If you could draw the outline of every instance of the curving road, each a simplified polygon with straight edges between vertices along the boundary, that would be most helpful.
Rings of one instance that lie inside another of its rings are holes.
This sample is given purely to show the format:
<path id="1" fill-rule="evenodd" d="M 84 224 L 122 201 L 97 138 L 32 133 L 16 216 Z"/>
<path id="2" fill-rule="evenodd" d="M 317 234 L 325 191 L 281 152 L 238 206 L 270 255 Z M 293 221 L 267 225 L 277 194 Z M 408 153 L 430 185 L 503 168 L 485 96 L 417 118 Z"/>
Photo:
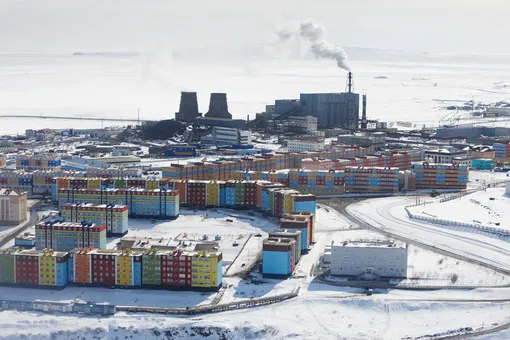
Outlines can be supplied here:
<path id="1" fill-rule="evenodd" d="M 345 212 L 350 219 L 368 228 L 425 248 L 474 263 L 480 264 L 510 276 L 510 244 L 506 242 L 476 234 L 442 228 L 410 220 L 403 208 L 414 200 L 407 198 L 396 197 L 387 199 L 374 199 L 346 207 Z"/>
<path id="2" fill-rule="evenodd" d="M 331 205 L 336 208 L 355 224 L 359 225 L 386 235 L 429 250 L 469 262 L 478 264 L 504 274 L 510 275 L 510 244 L 506 242 L 476 234 L 446 229 L 410 220 L 403 207 L 412 204 L 412 199 L 397 197 L 396 198 L 376 199 L 369 200 L 346 206 L 348 207 Z M 498 332 L 510 328 L 510 322 L 492 328 L 473 332 L 466 334 L 440 337 L 441 339 L 455 340 L 466 339 Z M 505 301 L 501 298 L 500 302 Z"/>

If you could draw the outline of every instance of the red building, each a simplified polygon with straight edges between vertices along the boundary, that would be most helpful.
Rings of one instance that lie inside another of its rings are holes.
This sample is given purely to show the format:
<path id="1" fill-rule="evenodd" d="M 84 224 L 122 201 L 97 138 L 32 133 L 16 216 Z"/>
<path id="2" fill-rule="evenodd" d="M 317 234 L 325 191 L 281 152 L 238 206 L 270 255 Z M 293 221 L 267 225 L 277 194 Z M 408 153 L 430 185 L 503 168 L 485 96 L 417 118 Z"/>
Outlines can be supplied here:
<path id="1" fill-rule="evenodd" d="M 187 204 L 191 206 L 206 206 L 206 199 L 207 195 L 206 188 L 206 183 L 202 182 L 188 181 L 187 186 Z"/>
<path id="2" fill-rule="evenodd" d="M 99 250 L 98 253 L 96 249 L 91 252 L 91 268 L 92 276 L 91 281 L 92 283 L 108 285 L 116 285 L 116 263 L 115 259 L 116 257 L 114 253 L 119 251 L 111 251 Z"/>
<path id="3" fill-rule="evenodd" d="M 31 253 L 26 252 L 21 256 L 15 256 L 16 262 L 15 266 L 16 270 L 16 283 L 19 284 L 39 285 L 39 251 Z"/>
<path id="4" fill-rule="evenodd" d="M 183 250 L 174 250 L 171 255 L 165 255 L 161 256 L 161 278 L 162 284 L 170 286 L 191 286 L 192 276 L 192 257 L 184 255 Z"/>

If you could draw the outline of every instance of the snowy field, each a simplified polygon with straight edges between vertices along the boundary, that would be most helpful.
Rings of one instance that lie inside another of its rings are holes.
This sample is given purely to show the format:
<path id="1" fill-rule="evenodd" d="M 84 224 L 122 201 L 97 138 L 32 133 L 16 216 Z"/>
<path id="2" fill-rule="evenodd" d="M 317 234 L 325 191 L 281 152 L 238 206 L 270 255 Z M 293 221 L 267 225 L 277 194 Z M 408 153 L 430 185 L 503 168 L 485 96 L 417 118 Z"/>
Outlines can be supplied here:
<path id="1" fill-rule="evenodd" d="M 341 92 L 345 90 L 346 74 L 330 61 L 308 60 L 281 60 L 269 55 L 246 56 L 234 62 L 209 58 L 206 51 L 200 51 L 201 60 L 173 60 L 171 53 L 73 56 L 69 53 L 39 54 L 0 54 L 0 114 L 33 114 L 136 118 L 139 107 L 141 119 L 157 120 L 174 117 L 179 105 L 180 91 L 197 91 L 200 111 L 206 113 L 210 92 L 227 92 L 229 101 L 229 109 L 235 118 L 245 119 L 248 113 L 253 120 L 255 113 L 265 110 L 265 104 L 273 104 L 276 98 L 299 98 L 299 93 L 322 92 Z M 368 93 L 368 117 L 388 121 L 412 121 L 418 126 L 435 124 L 451 111 L 444 111 L 445 106 L 462 104 L 470 100 L 492 102 L 509 99 L 510 90 L 500 84 L 510 84 L 510 68 L 504 56 L 454 56 L 362 49 L 347 49 L 354 74 L 355 91 Z M 76 127 L 76 121 L 64 121 L 3 119 L 0 133 L 23 133 L 25 129 L 48 127 L 57 128 Z M 101 128 L 102 122 L 82 121 L 79 125 L 84 128 Z"/>
<path id="2" fill-rule="evenodd" d="M 423 205 L 410 208 L 411 212 L 421 216 L 479 225 L 510 230 L 510 197 L 505 194 L 505 188 L 488 188 L 487 190 L 477 192 L 457 199 L 442 203 L 436 203 Z"/>
<path id="3" fill-rule="evenodd" d="M 510 277 L 498 273 L 492 270 L 477 265 L 438 254 L 409 244 L 408 259 L 408 280 L 397 280 L 401 284 L 409 284 L 439 286 L 455 285 L 478 286 L 500 286 L 510 284 Z M 389 238 L 377 233 L 365 230 L 347 230 L 334 233 L 333 239 L 337 244 L 343 241 L 356 241 L 360 240 L 371 241 L 379 240 L 377 241 L 389 240 Z M 341 277 L 329 276 L 327 280 L 338 281 L 346 281 Z M 455 280 L 451 280 L 455 275 Z"/>
<path id="4" fill-rule="evenodd" d="M 63 340 L 79 338 L 85 340 L 119 339 L 196 339 L 299 339 L 392 339 L 412 338 L 439 333 L 447 334 L 460 328 L 469 327 L 476 329 L 492 327 L 509 320 L 506 314 L 509 305 L 496 303 L 474 303 L 468 304 L 449 302 L 409 302 L 345 299 L 311 298 L 298 298 L 275 305 L 259 308 L 186 318 L 169 317 L 161 315 L 131 315 L 122 313 L 110 318 L 105 318 L 60 316 L 7 311 L 0 313 L 1 339 L 21 339 L 23 333 L 25 339 Z"/>

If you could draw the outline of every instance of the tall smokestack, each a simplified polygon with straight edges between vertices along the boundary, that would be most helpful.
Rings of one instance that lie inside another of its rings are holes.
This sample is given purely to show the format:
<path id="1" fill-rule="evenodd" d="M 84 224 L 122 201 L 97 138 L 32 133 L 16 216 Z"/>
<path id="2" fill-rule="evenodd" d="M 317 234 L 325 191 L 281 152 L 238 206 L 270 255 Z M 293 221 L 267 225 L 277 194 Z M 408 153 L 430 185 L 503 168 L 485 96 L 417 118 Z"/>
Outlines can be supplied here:
<path id="1" fill-rule="evenodd" d="M 177 121 L 191 122 L 197 117 L 201 116 L 198 110 L 197 92 L 181 92 L 181 99 L 180 103 L 179 112 L 177 112 L 175 116 Z"/>
<path id="2" fill-rule="evenodd" d="M 209 110 L 205 115 L 205 117 L 217 118 L 232 119 L 232 115 L 228 111 L 227 98 L 226 93 L 211 93 L 210 101 Z"/>
<path id="3" fill-rule="evenodd" d="M 354 84 L 353 83 L 353 76 L 352 72 L 349 72 L 348 75 L 348 93 L 352 93 L 353 92 L 353 88 Z"/>
<path id="4" fill-rule="evenodd" d="M 367 123 L 366 106 L 367 105 L 366 98 L 367 98 L 366 94 L 363 94 L 362 99 L 362 116 L 361 129 L 363 130 L 367 129 Z"/>

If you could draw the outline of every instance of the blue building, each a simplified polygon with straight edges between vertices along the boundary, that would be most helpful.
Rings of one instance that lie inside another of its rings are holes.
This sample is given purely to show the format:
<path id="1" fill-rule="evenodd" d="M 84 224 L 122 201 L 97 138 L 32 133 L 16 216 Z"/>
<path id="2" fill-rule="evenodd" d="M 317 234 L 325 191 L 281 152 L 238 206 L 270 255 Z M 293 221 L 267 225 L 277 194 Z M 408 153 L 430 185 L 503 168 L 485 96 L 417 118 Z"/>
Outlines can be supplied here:
<path id="1" fill-rule="evenodd" d="M 492 170 L 494 167 L 494 160 L 492 159 L 473 159 L 471 162 L 471 168 L 474 170 Z"/>
<path id="2" fill-rule="evenodd" d="M 165 147 L 164 153 L 166 157 L 196 157 L 197 155 L 197 150 L 196 146 L 182 145 L 169 145 Z"/>
<path id="3" fill-rule="evenodd" d="M 294 256 L 295 252 L 295 239 L 279 238 L 270 238 L 265 240 L 263 244 L 262 269 L 263 275 L 266 277 L 285 278 L 291 275 L 295 267 L 295 260 Z"/>

